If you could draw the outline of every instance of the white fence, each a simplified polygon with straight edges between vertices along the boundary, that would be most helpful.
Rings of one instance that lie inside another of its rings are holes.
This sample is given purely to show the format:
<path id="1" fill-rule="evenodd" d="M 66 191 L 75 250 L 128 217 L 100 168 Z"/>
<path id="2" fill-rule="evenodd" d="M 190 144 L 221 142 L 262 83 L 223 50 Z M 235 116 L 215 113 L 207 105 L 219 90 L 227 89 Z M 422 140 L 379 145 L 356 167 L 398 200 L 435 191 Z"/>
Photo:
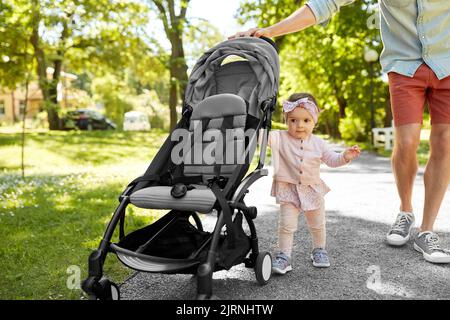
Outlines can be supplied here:
<path id="1" fill-rule="evenodd" d="M 394 142 L 394 127 L 389 127 L 385 128 L 374 128 L 372 129 L 373 137 L 373 143 L 374 147 L 383 147 L 384 145 L 385 150 L 392 150 Z"/>

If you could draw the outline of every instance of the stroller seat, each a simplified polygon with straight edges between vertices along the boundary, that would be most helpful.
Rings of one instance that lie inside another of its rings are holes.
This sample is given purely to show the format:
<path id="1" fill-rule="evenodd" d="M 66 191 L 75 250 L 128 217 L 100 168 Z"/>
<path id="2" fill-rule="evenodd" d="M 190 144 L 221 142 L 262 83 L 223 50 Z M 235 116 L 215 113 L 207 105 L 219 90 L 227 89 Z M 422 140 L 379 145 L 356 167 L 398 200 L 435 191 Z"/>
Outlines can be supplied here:
<path id="1" fill-rule="evenodd" d="M 191 116 L 188 135 L 188 141 L 181 141 L 178 149 L 183 151 L 183 177 L 201 176 L 203 184 L 192 184 L 194 189 L 187 191 L 186 195 L 181 198 L 176 198 L 171 195 L 172 186 L 155 186 L 142 189 L 130 195 L 130 202 L 137 207 L 151 209 L 172 209 L 194 211 L 205 213 L 211 212 L 217 199 L 211 189 L 207 187 L 208 181 L 218 173 L 216 165 L 220 165 L 220 176 L 228 178 L 234 173 L 241 158 L 244 154 L 245 148 L 245 139 L 244 132 L 246 121 L 246 103 L 244 99 L 234 94 L 221 94 L 207 97 L 195 107 Z M 212 154 L 210 163 L 204 158 Z"/>
<path id="2" fill-rule="evenodd" d="M 174 198 L 171 194 L 172 187 L 168 186 L 158 186 L 141 189 L 130 196 L 130 202 L 134 205 L 140 208 L 161 209 L 171 209 L 193 211 L 197 211 L 203 213 L 210 213 L 216 200 L 214 193 L 206 185 L 193 184 L 194 189 L 188 191 L 184 197 L 180 198 Z"/>

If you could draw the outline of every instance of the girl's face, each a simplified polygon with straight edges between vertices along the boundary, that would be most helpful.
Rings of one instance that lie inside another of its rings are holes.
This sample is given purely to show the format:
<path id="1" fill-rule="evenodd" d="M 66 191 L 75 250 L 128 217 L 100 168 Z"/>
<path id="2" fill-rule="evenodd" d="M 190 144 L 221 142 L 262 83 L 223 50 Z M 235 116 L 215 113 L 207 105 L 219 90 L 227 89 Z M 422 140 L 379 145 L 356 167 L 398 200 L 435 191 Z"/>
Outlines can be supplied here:
<path id="1" fill-rule="evenodd" d="M 288 133 L 292 136 L 298 139 L 306 139 L 311 135 L 315 125 L 313 118 L 309 112 L 305 109 L 301 107 L 298 107 L 293 110 L 287 114 Z"/>

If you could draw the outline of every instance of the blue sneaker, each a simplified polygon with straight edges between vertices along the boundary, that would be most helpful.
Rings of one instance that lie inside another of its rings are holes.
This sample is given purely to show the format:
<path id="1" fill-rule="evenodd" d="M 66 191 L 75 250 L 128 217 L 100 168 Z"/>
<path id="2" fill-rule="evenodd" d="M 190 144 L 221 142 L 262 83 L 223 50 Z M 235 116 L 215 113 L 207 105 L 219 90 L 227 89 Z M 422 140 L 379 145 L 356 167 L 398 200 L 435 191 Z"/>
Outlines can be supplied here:
<path id="1" fill-rule="evenodd" d="M 290 263 L 290 259 L 287 255 L 282 252 L 281 252 L 277 254 L 275 259 L 272 264 L 272 270 L 274 273 L 281 274 L 283 275 L 292 270 L 292 267 Z"/>
<path id="2" fill-rule="evenodd" d="M 313 261 L 313 266 L 321 268 L 325 268 L 330 267 L 330 264 L 326 249 L 320 248 L 315 248 L 312 252 L 311 257 L 312 263 Z"/>

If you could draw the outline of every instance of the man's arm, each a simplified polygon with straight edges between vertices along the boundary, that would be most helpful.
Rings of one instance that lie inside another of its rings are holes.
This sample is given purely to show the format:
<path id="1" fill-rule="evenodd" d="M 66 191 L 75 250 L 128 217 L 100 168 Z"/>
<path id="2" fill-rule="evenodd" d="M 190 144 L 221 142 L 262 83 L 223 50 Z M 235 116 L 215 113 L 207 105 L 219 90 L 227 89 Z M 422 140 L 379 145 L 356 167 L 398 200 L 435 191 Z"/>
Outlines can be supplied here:
<path id="1" fill-rule="evenodd" d="M 275 37 L 283 35 L 300 31 L 309 27 L 316 24 L 316 20 L 315 16 L 310 8 L 306 4 L 293 13 L 287 18 L 269 27 L 265 28 L 268 34 L 268 37 Z"/>
<path id="2" fill-rule="evenodd" d="M 261 37 L 261 36 L 270 37 L 275 37 L 300 31 L 316 24 L 321 24 L 327 22 L 335 13 L 339 11 L 340 7 L 347 5 L 355 1 L 356 0 L 309 0 L 306 4 L 297 10 L 285 19 L 271 26 L 264 28 L 253 28 L 243 32 L 239 32 L 229 38 L 250 36 Z"/>

